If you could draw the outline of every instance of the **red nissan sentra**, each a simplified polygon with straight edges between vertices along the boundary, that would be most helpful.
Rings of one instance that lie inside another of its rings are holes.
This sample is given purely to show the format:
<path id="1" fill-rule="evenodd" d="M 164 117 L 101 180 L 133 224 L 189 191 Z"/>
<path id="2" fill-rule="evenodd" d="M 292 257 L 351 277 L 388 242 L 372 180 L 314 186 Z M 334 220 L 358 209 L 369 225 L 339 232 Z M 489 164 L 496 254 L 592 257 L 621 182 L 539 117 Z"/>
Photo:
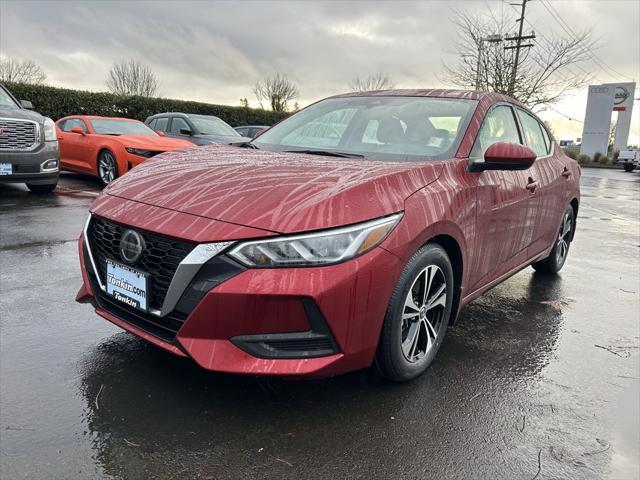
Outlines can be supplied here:
<path id="1" fill-rule="evenodd" d="M 440 90 L 395 90 L 341 95 L 317 102 L 286 119 L 243 148 L 214 146 L 158 155 L 111 184 L 95 202 L 79 242 L 83 281 L 77 300 L 92 303 L 101 316 L 156 345 L 214 371 L 260 375 L 327 376 L 376 365 L 387 378 L 400 382 L 420 375 L 432 363 L 448 328 L 463 306 L 493 286 L 531 264 L 538 271 L 555 274 L 563 267 L 575 229 L 579 200 L 580 167 L 559 148 L 541 121 L 518 102 L 497 94 Z"/>

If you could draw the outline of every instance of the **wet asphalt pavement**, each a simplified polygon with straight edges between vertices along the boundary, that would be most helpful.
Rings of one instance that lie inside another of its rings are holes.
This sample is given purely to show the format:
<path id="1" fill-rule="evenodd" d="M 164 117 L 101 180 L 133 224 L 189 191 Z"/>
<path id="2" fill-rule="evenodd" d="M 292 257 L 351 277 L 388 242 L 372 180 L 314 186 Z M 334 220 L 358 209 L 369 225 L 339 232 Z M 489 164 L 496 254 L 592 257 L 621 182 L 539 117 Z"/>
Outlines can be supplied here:
<path id="1" fill-rule="evenodd" d="M 27 478 L 328 478 L 570 479 L 640 477 L 640 174 L 614 170 L 584 169 L 578 231 L 564 269 L 558 277 L 539 276 L 529 267 L 468 306 L 448 335 L 431 370 L 412 383 L 391 386 L 367 371 L 319 381 L 285 381 L 221 375 L 205 372 L 190 361 L 170 355 L 126 333 L 94 314 L 91 306 L 73 302 L 80 283 L 76 241 L 98 188 L 97 183 L 82 176 L 64 175 L 55 196 L 31 196 L 23 186 L 0 186 L 0 446 L 2 479 Z"/>

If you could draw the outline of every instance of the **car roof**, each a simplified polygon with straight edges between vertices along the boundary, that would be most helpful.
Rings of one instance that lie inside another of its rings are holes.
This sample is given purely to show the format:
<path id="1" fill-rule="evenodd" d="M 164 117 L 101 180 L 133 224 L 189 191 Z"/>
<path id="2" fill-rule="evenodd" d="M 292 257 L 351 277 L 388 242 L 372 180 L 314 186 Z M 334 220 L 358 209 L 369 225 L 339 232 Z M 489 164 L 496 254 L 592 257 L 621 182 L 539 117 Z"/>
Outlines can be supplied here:
<path id="1" fill-rule="evenodd" d="M 492 102 L 508 102 L 521 105 L 518 101 L 508 96 L 493 92 L 469 90 L 441 89 L 395 89 L 391 90 L 381 90 L 362 92 L 351 92 L 333 96 L 328 98 L 341 98 L 371 96 L 387 96 L 410 97 L 419 97 L 450 98 L 457 99 L 480 100 Z"/>
<path id="2" fill-rule="evenodd" d="M 69 115 L 59 119 L 58 121 L 67 119 L 72 118 L 77 118 L 89 120 L 103 119 L 104 120 L 115 120 L 124 121 L 139 122 L 139 120 L 123 117 L 109 117 L 105 116 L 85 115 Z"/>

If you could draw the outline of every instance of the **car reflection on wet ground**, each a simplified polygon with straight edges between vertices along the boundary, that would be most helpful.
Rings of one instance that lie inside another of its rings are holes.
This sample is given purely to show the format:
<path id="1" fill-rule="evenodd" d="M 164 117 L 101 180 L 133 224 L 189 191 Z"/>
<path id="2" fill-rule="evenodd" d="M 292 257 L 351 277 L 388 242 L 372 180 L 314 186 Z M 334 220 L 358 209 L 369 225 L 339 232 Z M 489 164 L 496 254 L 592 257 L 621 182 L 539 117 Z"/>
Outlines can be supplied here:
<path id="1" fill-rule="evenodd" d="M 98 187 L 91 179 L 64 174 L 55 196 L 32 196 L 21 186 L 3 186 L 0 192 L 0 336 L 0 441 L 2 478 L 453 478 L 638 478 L 640 474 L 639 364 L 640 268 L 640 175 L 613 170 L 585 169 L 577 235 L 564 270 L 555 278 L 525 270 L 469 305 L 449 333 L 434 365 L 423 377 L 404 385 L 389 385 L 367 371 L 319 381 L 293 381 L 220 375 L 203 371 L 187 359 L 177 358 L 139 340 L 96 316 L 90 306 L 73 303 L 80 282 L 76 241 Z"/>

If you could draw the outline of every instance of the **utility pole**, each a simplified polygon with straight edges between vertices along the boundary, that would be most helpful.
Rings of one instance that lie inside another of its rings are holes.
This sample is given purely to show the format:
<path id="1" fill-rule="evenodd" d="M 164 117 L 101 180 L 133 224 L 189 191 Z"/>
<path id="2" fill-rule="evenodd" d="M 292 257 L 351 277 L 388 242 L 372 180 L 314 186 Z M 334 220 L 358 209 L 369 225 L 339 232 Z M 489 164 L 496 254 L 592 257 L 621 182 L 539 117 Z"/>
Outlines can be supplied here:
<path id="1" fill-rule="evenodd" d="M 520 57 L 520 50 L 523 48 L 529 48 L 533 46 L 533 44 L 522 44 L 522 40 L 535 39 L 535 33 L 532 32 L 530 35 L 523 36 L 523 31 L 525 15 L 526 5 L 529 0 L 522 0 L 522 4 L 510 4 L 513 5 L 517 5 L 521 6 L 521 13 L 520 18 L 516 20 L 519 24 L 519 29 L 517 37 L 506 37 L 505 40 L 510 41 L 516 41 L 515 45 L 504 47 L 505 50 L 516 49 L 514 62 L 511 74 L 511 77 L 508 90 L 508 94 L 512 96 L 514 91 Z"/>

